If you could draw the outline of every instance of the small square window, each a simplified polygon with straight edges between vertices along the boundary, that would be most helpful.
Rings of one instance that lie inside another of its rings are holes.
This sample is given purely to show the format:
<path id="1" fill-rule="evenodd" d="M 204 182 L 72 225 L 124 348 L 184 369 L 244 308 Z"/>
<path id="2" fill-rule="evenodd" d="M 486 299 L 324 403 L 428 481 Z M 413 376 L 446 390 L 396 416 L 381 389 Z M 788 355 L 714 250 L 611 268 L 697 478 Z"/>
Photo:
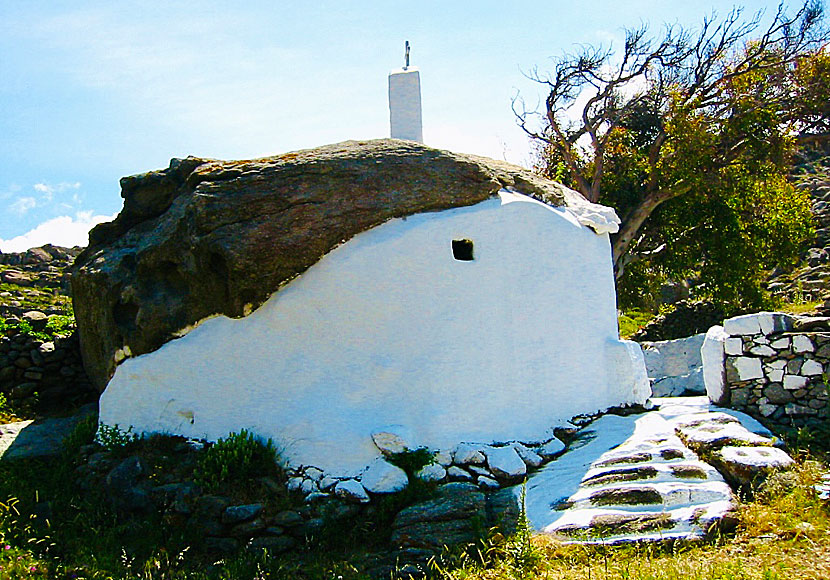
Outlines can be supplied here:
<path id="1" fill-rule="evenodd" d="M 457 239 L 452 241 L 452 248 L 453 256 L 456 260 L 463 261 L 474 261 L 473 245 L 473 241 L 469 239 Z"/>

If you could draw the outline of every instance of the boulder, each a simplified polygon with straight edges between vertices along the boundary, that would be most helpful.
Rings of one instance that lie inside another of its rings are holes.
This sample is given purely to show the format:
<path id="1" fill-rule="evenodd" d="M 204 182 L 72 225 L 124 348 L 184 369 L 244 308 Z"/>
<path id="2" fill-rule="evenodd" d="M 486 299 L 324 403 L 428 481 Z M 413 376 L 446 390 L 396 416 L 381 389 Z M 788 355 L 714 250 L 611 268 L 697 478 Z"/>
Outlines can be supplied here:
<path id="1" fill-rule="evenodd" d="M 513 188 L 557 206 L 566 206 L 578 221 L 600 233 L 616 232 L 619 221 L 611 209 L 589 203 L 576 193 L 521 168 L 493 160 L 432 149 L 411 141 L 378 140 L 343 143 L 256 160 L 220 161 L 191 157 L 171 160 L 169 168 L 121 179 L 124 207 L 114 221 L 96 226 L 90 233 L 90 245 L 77 257 L 72 270 L 72 294 L 86 369 L 93 383 L 102 391 L 121 359 L 150 352 L 212 315 L 241 318 L 259 306 L 283 284 L 305 271 L 331 250 L 361 232 L 394 218 L 480 203 L 505 188 Z"/>

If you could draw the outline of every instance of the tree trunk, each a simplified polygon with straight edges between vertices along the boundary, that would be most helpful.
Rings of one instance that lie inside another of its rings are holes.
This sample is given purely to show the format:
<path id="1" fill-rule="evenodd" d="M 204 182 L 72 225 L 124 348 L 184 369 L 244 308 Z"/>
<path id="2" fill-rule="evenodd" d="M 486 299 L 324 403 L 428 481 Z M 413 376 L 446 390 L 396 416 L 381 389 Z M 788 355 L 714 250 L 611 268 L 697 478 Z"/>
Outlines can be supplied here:
<path id="1" fill-rule="evenodd" d="M 613 261 L 616 279 L 623 274 L 625 262 L 624 258 L 627 254 L 631 243 L 644 223 L 655 209 L 664 202 L 687 192 L 692 188 L 689 184 L 678 184 L 671 188 L 649 193 L 642 201 L 629 215 L 616 236 L 613 246 Z"/>

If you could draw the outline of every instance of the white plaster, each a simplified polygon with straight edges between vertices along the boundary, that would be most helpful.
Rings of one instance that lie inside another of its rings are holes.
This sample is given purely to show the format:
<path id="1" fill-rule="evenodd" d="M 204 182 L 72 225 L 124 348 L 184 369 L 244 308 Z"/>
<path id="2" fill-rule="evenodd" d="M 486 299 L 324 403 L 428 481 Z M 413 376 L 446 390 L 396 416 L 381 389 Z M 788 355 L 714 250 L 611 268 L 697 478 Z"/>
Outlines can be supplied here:
<path id="1" fill-rule="evenodd" d="M 762 378 L 763 376 L 761 360 L 756 358 L 746 357 L 737 357 L 734 362 L 734 366 L 738 373 L 740 381 Z"/>
<path id="2" fill-rule="evenodd" d="M 688 337 L 679 339 L 653 342 L 643 344 L 643 349 L 646 365 L 650 378 L 657 379 L 673 376 L 687 375 L 702 365 L 701 356 L 701 349 L 705 339 L 705 332 Z"/>
<path id="3" fill-rule="evenodd" d="M 423 142 L 422 125 L 422 114 L 420 81 L 419 70 L 415 67 L 409 67 L 404 69 L 398 69 L 390 72 L 388 81 L 389 87 L 390 133 L 392 138 Z"/>
<path id="4" fill-rule="evenodd" d="M 792 337 L 792 346 L 794 353 L 814 352 L 814 346 L 811 340 L 807 336 L 803 335 L 796 335 Z"/>
<path id="5" fill-rule="evenodd" d="M 725 387 L 725 356 L 724 351 L 730 340 L 736 340 L 729 338 L 722 326 L 713 326 L 707 331 L 701 349 L 701 358 L 703 366 L 703 375 L 706 392 L 710 400 L 716 404 L 725 404 L 727 399 L 727 391 Z"/>
<path id="6" fill-rule="evenodd" d="M 118 367 L 100 402 L 101 422 L 133 427 L 136 432 L 167 432 L 213 440 L 243 428 L 275 440 L 291 463 L 314 465 L 333 475 L 356 475 L 379 454 L 370 435 L 385 425 L 405 425 L 419 446 L 446 450 L 460 441 L 531 441 L 573 416 L 623 404 L 642 404 L 650 393 L 639 345 L 619 341 L 609 239 L 579 225 L 567 211 L 513 195 L 504 203 L 497 197 L 472 206 L 396 219 L 353 237 L 276 293 L 245 319 L 213 318 L 152 353 L 129 359 Z M 475 261 L 456 261 L 451 254 L 451 240 L 464 237 L 473 240 Z"/>

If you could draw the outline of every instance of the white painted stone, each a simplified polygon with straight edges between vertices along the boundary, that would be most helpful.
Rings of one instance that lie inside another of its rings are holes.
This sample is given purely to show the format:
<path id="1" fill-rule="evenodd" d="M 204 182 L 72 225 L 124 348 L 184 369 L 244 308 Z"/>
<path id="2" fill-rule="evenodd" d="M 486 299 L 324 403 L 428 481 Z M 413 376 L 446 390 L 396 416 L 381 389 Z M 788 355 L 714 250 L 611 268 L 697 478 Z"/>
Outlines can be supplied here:
<path id="1" fill-rule="evenodd" d="M 472 474 L 477 475 L 481 475 L 491 477 L 492 475 L 490 471 L 487 467 L 483 466 L 475 465 L 469 465 L 467 468 Z"/>
<path id="2" fill-rule="evenodd" d="M 797 353 L 814 352 L 814 346 L 811 340 L 807 336 L 803 335 L 796 335 L 792 337 L 792 347 L 794 352 Z"/>
<path id="3" fill-rule="evenodd" d="M 749 314 L 731 318 L 724 321 L 724 329 L 726 333 L 732 336 L 752 335 L 761 333 L 761 328 L 760 319 L 758 314 Z"/>
<path id="4" fill-rule="evenodd" d="M 472 475 L 467 471 L 457 466 L 450 466 L 447 470 L 447 475 L 451 480 L 470 481 L 473 479 Z"/>
<path id="5" fill-rule="evenodd" d="M 750 353 L 757 356 L 766 357 L 772 356 L 776 354 L 776 351 L 770 347 L 766 345 L 758 345 L 760 346 L 755 346 L 750 349 Z"/>
<path id="6" fill-rule="evenodd" d="M 408 429 L 400 425 L 394 425 L 385 427 L 372 433 L 371 437 L 376 447 L 385 455 L 392 455 L 405 452 L 411 448 L 407 438 L 411 436 Z"/>
<path id="7" fill-rule="evenodd" d="M 688 337 L 672 340 L 651 342 L 642 344 L 644 357 L 649 378 L 654 379 L 677 376 L 687 375 L 702 365 L 701 350 L 705 337 L 705 332 Z"/>
<path id="8" fill-rule="evenodd" d="M 805 387 L 808 381 L 806 377 L 795 375 L 788 375 L 783 376 L 783 387 L 788 390 L 797 390 Z"/>
<path id="9" fill-rule="evenodd" d="M 778 370 L 782 370 L 787 366 L 787 361 L 782 359 L 778 359 L 765 364 L 770 368 Z"/>
<path id="10" fill-rule="evenodd" d="M 447 476 L 447 470 L 441 465 L 437 463 L 430 463 L 417 472 L 416 475 L 419 479 L 430 482 L 436 482 L 443 481 Z"/>
<path id="11" fill-rule="evenodd" d="M 286 486 L 289 491 L 298 491 L 301 489 L 304 479 L 301 477 L 293 477 L 288 479 Z"/>
<path id="12" fill-rule="evenodd" d="M 785 338 L 780 338 L 771 342 L 770 345 L 773 349 L 782 350 L 789 348 L 790 344 L 790 337 L 783 337 Z"/>
<path id="13" fill-rule="evenodd" d="M 324 476 L 324 471 L 314 467 L 310 467 L 305 470 L 305 476 L 315 481 L 315 482 L 319 482 Z"/>
<path id="14" fill-rule="evenodd" d="M 392 71 L 389 75 L 390 134 L 392 138 L 411 140 L 423 143 L 421 105 L 421 94 L 419 70 L 414 66 Z"/>
<path id="15" fill-rule="evenodd" d="M 824 371 L 821 363 L 815 360 L 810 359 L 805 361 L 800 371 L 801 375 L 808 376 L 813 376 L 822 375 Z"/>
<path id="16" fill-rule="evenodd" d="M 484 490 L 496 490 L 500 488 L 499 483 L 495 480 L 491 478 L 483 476 L 480 476 L 477 481 L 480 488 Z"/>
<path id="17" fill-rule="evenodd" d="M 335 494 L 336 496 L 346 500 L 361 503 L 366 503 L 370 501 L 370 499 L 364 487 L 357 481 L 353 479 L 339 481 L 335 487 Z"/>
<path id="18" fill-rule="evenodd" d="M 753 338 L 753 342 L 758 345 L 769 345 L 770 343 L 769 339 L 764 335 L 760 335 Z"/>
<path id="19" fill-rule="evenodd" d="M 762 334 L 767 335 L 777 332 L 789 330 L 792 328 L 793 317 L 787 314 L 772 312 L 760 312 L 731 318 L 724 321 L 724 329 L 731 336 Z"/>
<path id="20" fill-rule="evenodd" d="M 553 458 L 561 454 L 565 449 L 565 444 L 560 440 L 555 437 L 541 446 L 537 451 L 538 454 L 545 459 Z"/>
<path id="21" fill-rule="evenodd" d="M 724 348 L 726 354 L 730 356 L 741 356 L 743 353 L 743 342 L 741 338 L 737 337 L 729 337 L 731 338 L 726 338 Z M 718 326 L 712 328 L 719 328 L 723 331 L 723 327 Z"/>
<path id="22" fill-rule="evenodd" d="M 319 490 L 315 481 L 307 478 L 302 480 L 300 487 L 300 491 L 304 494 L 308 494 L 319 491 Z"/>
<path id="23" fill-rule="evenodd" d="M 738 373 L 740 380 L 749 380 L 763 377 L 762 365 L 760 359 L 747 357 L 737 357 L 734 362 L 734 366 Z"/>
<path id="24" fill-rule="evenodd" d="M 725 345 L 731 340 L 721 326 L 716 325 L 710 328 L 705 335 L 701 350 L 701 358 L 703 369 L 703 377 L 706 393 L 710 400 L 716 404 L 726 404 L 728 392 L 725 387 Z"/>
<path id="25" fill-rule="evenodd" d="M 513 443 L 512 446 L 516 451 L 520 457 L 528 467 L 536 468 L 543 463 L 544 459 L 539 455 L 527 447 L 520 443 Z"/>
<path id="26" fill-rule="evenodd" d="M 451 465 L 453 460 L 452 453 L 450 450 L 441 450 L 436 452 L 434 456 L 434 462 L 444 467 L 447 467 Z"/>
<path id="27" fill-rule="evenodd" d="M 766 374 L 770 382 L 782 382 L 784 375 L 783 369 L 774 369 L 772 370 L 768 370 Z"/>
<path id="28" fill-rule="evenodd" d="M 361 478 L 361 485 L 368 491 L 372 493 L 391 493 L 399 491 L 405 488 L 408 484 L 408 476 L 402 469 L 379 458 L 371 464 L 363 474 Z"/>
<path id="29" fill-rule="evenodd" d="M 237 319 L 215 316 L 153 352 L 123 361 L 100 399 L 100 420 L 106 424 L 132 425 L 135 432 L 166 432 L 213 441 L 243 427 L 282 446 L 289 465 L 315 465 L 333 476 L 357 476 L 379 453 L 369 434 L 386 425 L 404 425 L 412 431 L 412 441 L 431 449 L 447 449 L 462 441 L 530 441 L 576 415 L 623 404 L 644 404 L 650 392 L 639 345 L 619 340 L 609 239 L 580 224 L 571 209 L 554 208 L 517 193 L 503 192 L 498 197 L 470 206 L 391 220 L 343 243 L 285 286 L 248 317 Z M 452 258 L 451 240 L 460 238 L 473 239 L 476 259 L 463 263 Z M 568 201 L 579 196 L 567 190 Z"/>
<path id="30" fill-rule="evenodd" d="M 527 466 L 514 447 L 510 446 L 495 448 L 490 448 L 486 451 L 487 463 L 491 472 L 498 478 L 503 479 L 514 479 L 525 476 L 527 472 Z"/>
<path id="31" fill-rule="evenodd" d="M 784 451 L 775 447 L 764 447 L 729 446 L 721 449 L 718 453 L 722 458 L 728 462 L 763 469 L 785 468 L 793 465 L 795 461 Z"/>
<path id="32" fill-rule="evenodd" d="M 329 476 L 324 476 L 320 481 L 318 485 L 322 491 L 329 491 L 337 484 L 339 480 Z"/>
<path id="33" fill-rule="evenodd" d="M 454 448 L 453 455 L 453 462 L 458 465 L 469 465 L 473 464 L 477 465 L 485 463 L 485 456 L 482 450 L 485 446 L 473 444 L 461 443 Z"/>

